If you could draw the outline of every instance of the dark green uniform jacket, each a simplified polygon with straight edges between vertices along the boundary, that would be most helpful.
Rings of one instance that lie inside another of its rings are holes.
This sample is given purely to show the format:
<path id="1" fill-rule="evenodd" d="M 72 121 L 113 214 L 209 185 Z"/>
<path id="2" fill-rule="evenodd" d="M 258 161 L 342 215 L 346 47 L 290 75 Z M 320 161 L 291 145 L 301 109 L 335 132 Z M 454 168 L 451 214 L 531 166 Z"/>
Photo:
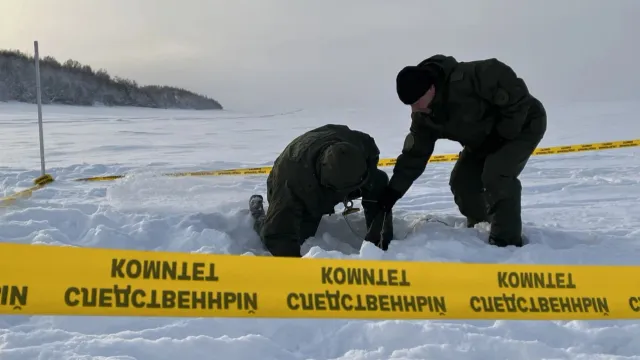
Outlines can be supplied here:
<path id="1" fill-rule="evenodd" d="M 392 188 L 404 195 L 415 180 L 423 173 L 434 150 L 436 139 L 446 139 L 458 142 L 469 151 L 481 153 L 486 149 L 497 146 L 500 142 L 516 138 L 529 120 L 532 113 L 543 113 L 542 104 L 530 94 L 526 85 L 509 66 L 496 59 L 491 59 L 467 62 L 459 62 L 451 56 L 435 55 L 423 61 L 419 66 L 429 66 L 439 68 L 442 76 L 436 85 L 436 94 L 430 106 L 431 114 L 413 113 L 410 131 L 405 140 L 402 153 L 397 160 L 390 183 Z"/>
<path id="2" fill-rule="evenodd" d="M 277 158 L 267 180 L 269 206 L 260 235 L 267 248 L 272 252 L 280 255 L 299 256 L 299 247 L 306 238 L 314 235 L 321 217 L 326 214 L 333 214 L 335 206 L 343 201 L 351 193 L 365 184 L 369 178 L 363 178 L 361 183 L 350 188 L 340 189 L 333 189 L 322 186 L 318 172 L 319 157 L 328 146 L 337 142 L 348 142 L 360 148 L 367 159 L 369 177 L 376 171 L 379 158 L 379 150 L 373 138 L 367 134 L 341 125 L 328 124 L 307 132 L 294 139 Z"/>

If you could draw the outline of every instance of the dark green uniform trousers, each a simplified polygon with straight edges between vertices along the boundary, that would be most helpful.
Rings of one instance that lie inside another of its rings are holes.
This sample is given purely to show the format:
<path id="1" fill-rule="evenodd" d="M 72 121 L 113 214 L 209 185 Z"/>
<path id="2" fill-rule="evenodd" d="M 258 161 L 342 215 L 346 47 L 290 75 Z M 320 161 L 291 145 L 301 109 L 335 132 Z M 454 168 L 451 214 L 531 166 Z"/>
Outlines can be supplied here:
<path id="1" fill-rule="evenodd" d="M 384 250 L 386 250 L 393 236 L 392 217 L 391 212 L 384 214 L 380 212 L 377 200 L 381 193 L 385 188 L 389 180 L 388 174 L 378 168 L 373 174 L 367 183 L 360 189 L 346 196 L 346 200 L 354 200 L 362 197 L 362 205 L 365 216 L 368 232 L 365 240 L 373 242 Z M 298 239 L 298 245 L 302 245 L 307 238 L 315 236 L 321 219 L 308 213 L 303 213 L 302 216 Z M 265 214 L 255 218 L 253 229 L 260 235 L 262 226 L 263 227 L 266 216 Z M 384 228 L 384 233 L 383 240 L 380 242 L 380 235 Z M 384 223 L 379 220 L 383 219 Z"/>
<path id="2" fill-rule="evenodd" d="M 521 192 L 522 188 L 519 176 L 525 167 L 530 157 L 540 142 L 546 132 L 547 122 L 545 109 L 541 106 L 532 108 L 528 120 L 519 136 L 512 140 L 507 141 L 495 151 L 488 153 L 480 151 L 475 151 L 465 148 L 459 153 L 459 158 L 452 171 L 449 183 L 456 203 L 463 216 L 467 217 L 469 227 L 479 222 L 491 222 L 490 242 L 499 246 L 506 246 L 511 245 L 522 246 Z"/>

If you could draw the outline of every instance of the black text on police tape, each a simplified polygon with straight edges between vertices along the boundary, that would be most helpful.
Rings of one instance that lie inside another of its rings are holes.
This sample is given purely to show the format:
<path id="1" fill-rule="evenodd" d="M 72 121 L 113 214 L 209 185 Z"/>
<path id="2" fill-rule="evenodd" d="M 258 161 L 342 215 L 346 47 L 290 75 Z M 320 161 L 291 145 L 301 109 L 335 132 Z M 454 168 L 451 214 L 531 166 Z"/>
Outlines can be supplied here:
<path id="1" fill-rule="evenodd" d="M 80 306 L 85 307 L 127 308 L 172 309 L 180 309 L 189 310 L 193 309 L 212 310 L 245 310 L 252 313 L 258 310 L 258 294 L 246 292 L 199 291 L 187 290 L 152 290 L 134 289 L 130 285 L 125 287 L 116 285 L 112 287 L 98 288 L 70 287 L 65 291 L 64 298 L 65 304 L 70 307 Z"/>
<path id="2" fill-rule="evenodd" d="M 632 311 L 636 312 L 640 312 L 640 297 L 633 296 L 629 298 L 628 303 Z"/>
<path id="3" fill-rule="evenodd" d="M 519 313 L 586 313 L 593 312 L 608 315 L 610 311 L 608 301 L 606 297 L 569 297 L 557 296 L 553 297 L 533 296 L 522 296 L 502 294 L 501 296 L 473 296 L 470 298 L 469 305 L 474 312 L 487 312 L 492 313 L 496 312 Z"/>
<path id="4" fill-rule="evenodd" d="M 576 285 L 574 282 L 572 273 L 558 272 L 498 272 L 497 277 L 498 284 L 500 288 L 539 288 L 572 289 L 576 289 Z"/>
<path id="5" fill-rule="evenodd" d="M 111 268 L 111 278 L 119 278 L 140 279 L 195 281 L 203 281 L 214 282 L 219 281 L 214 263 L 194 262 L 187 262 L 151 260 L 145 260 L 113 258 Z"/>
<path id="6" fill-rule="evenodd" d="M 321 280 L 322 284 L 353 285 L 388 286 L 401 286 L 408 287 L 412 285 L 407 278 L 407 271 L 403 269 L 402 270 L 394 269 L 338 267 L 321 267 Z"/>
<path id="7" fill-rule="evenodd" d="M 290 310 L 319 311 L 364 311 L 375 312 L 379 311 L 384 312 L 423 312 L 425 311 L 439 313 L 443 316 L 447 311 L 445 296 L 425 296 L 403 295 L 375 294 L 356 294 L 342 293 L 339 291 L 326 291 L 317 293 L 289 293 L 287 296 L 287 305 Z"/>
<path id="8" fill-rule="evenodd" d="M 6 285 L 2 285 L 0 288 L 0 306 L 11 306 L 15 309 L 20 309 L 27 305 L 28 293 L 28 286 Z"/>

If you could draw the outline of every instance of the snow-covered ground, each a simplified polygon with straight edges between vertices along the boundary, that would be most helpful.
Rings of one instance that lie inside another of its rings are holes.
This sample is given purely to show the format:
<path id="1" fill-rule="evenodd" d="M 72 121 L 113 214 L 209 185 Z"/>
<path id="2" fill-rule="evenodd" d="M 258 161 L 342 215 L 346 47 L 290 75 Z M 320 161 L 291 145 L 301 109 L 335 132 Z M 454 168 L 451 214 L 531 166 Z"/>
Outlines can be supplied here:
<path id="1" fill-rule="evenodd" d="M 288 141 L 307 129 L 330 122 L 343 123 L 374 135 L 385 157 L 396 157 L 410 123 L 405 109 L 356 109 L 311 113 L 303 110 L 274 114 L 242 114 L 229 111 L 177 111 L 121 108 L 117 109 L 44 106 L 47 169 L 57 181 L 13 207 L 0 210 L 0 242 L 67 244 L 78 246 L 242 254 L 263 252 L 245 210 L 250 194 L 265 191 L 265 176 L 230 177 L 152 178 L 158 172 L 219 169 L 270 164 Z M 233 359 L 368 359 L 640 359 L 640 322 L 634 321 L 391 321 L 129 318 L 87 317 L 0 317 L 0 360 L 53 359 L 170 360 Z M 339 215 L 324 219 L 316 238 L 305 243 L 306 256 L 399 259 L 422 261 L 619 264 L 640 265 L 640 148 L 533 157 L 522 176 L 524 229 L 532 244 L 519 249 L 496 248 L 485 244 L 482 229 L 455 229 L 420 220 L 429 214 L 461 221 L 446 183 L 453 163 L 428 164 L 427 170 L 396 207 L 397 239 L 386 254 L 361 250 L 359 241 Z M 640 137 L 639 103 L 602 103 L 549 107 L 549 131 L 541 146 L 633 139 Z M 33 105 L 0 103 L 0 196 L 30 186 L 40 169 L 36 109 Z M 69 181 L 81 177 L 126 173 L 136 175 L 119 181 L 83 183 Z M 441 141 L 435 153 L 458 152 L 457 144 Z M 349 217 L 354 230 L 362 232 L 363 219 L 361 213 Z"/>

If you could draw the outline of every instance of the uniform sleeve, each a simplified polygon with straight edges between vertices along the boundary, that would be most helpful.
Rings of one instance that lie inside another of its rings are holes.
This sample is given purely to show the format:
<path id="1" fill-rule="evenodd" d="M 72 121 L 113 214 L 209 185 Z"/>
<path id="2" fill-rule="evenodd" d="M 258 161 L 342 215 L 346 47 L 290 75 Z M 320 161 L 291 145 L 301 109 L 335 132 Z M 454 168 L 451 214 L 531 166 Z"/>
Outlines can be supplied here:
<path id="1" fill-rule="evenodd" d="M 499 109 L 500 117 L 496 125 L 496 129 L 499 135 L 507 139 L 513 139 L 519 134 L 526 120 L 531 96 L 523 79 L 519 78 L 512 68 L 497 59 L 489 59 L 476 66 L 476 75 L 478 79 L 478 95 L 488 101 Z"/>
<path id="2" fill-rule="evenodd" d="M 373 137 L 367 135 L 367 139 L 368 159 L 368 164 L 371 170 L 378 168 L 378 165 L 380 157 L 380 151 Z"/>
<path id="3" fill-rule="evenodd" d="M 402 152 L 398 157 L 393 170 L 393 174 L 390 180 L 389 186 L 404 195 L 416 179 L 421 176 L 424 171 L 429 160 L 433 153 L 436 141 L 440 137 L 435 130 L 426 124 L 429 115 L 421 113 L 413 113 L 410 130 L 405 139 Z"/>
<path id="4" fill-rule="evenodd" d="M 367 163 L 370 168 L 374 169 L 378 167 L 380 151 L 376 143 L 374 138 L 370 135 L 361 131 L 357 130 L 348 130 L 357 135 L 356 138 L 357 138 L 365 153 L 367 158 Z"/>
<path id="5" fill-rule="evenodd" d="M 269 206 L 260 234 L 263 242 L 265 246 L 273 256 L 282 257 L 301 257 L 300 251 L 301 249 L 300 244 L 306 239 L 301 239 L 301 224 L 303 220 L 303 204 L 293 196 L 288 184 L 274 190 L 269 202 Z"/>

